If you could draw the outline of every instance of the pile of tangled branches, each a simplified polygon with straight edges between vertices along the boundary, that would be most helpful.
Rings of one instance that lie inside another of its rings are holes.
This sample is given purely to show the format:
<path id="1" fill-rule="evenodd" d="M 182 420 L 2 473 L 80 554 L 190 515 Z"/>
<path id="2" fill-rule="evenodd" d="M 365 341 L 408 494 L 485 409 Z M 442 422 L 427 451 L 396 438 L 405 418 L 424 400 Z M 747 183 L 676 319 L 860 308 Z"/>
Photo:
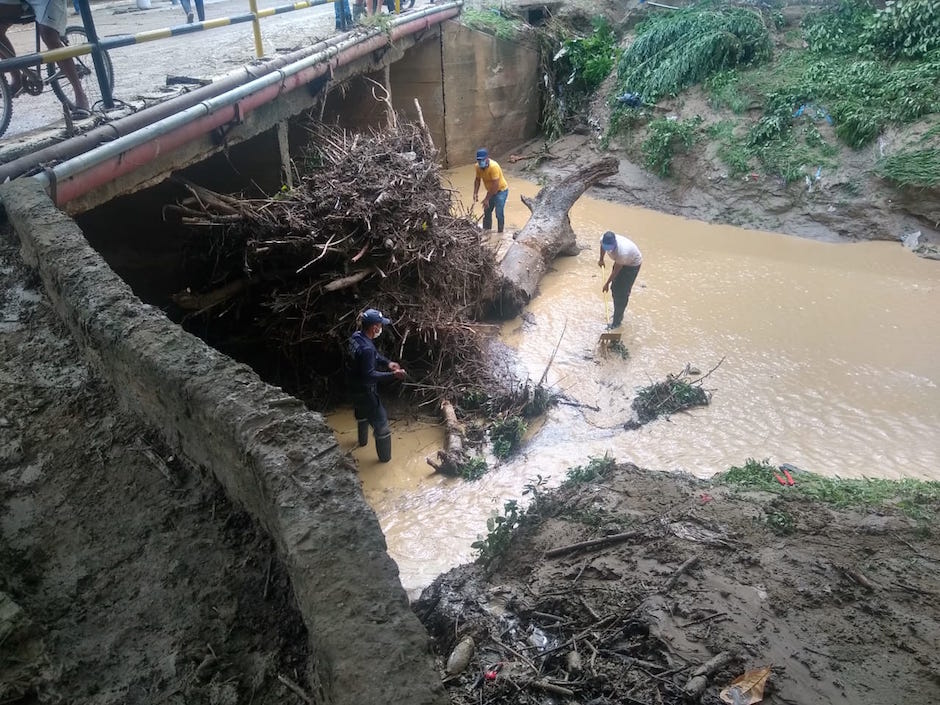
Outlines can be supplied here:
<path id="1" fill-rule="evenodd" d="M 424 126 L 403 122 L 377 133 L 353 134 L 316 124 L 306 126 L 314 138 L 298 185 L 268 198 L 252 199 L 216 193 L 182 180 L 190 196 L 168 210 L 177 213 L 190 235 L 191 256 L 205 264 L 200 281 L 172 297 L 190 322 L 198 321 L 210 339 L 212 327 L 230 325 L 229 340 L 236 334 L 228 320 L 238 320 L 238 329 L 276 349 L 290 368 L 302 370 L 306 379 L 285 386 L 315 402 L 331 396 L 342 383 L 342 357 L 346 338 L 355 330 L 357 314 L 367 307 L 380 308 L 393 322 L 378 343 L 391 359 L 400 359 L 411 375 L 410 388 L 420 400 L 456 399 L 469 390 L 487 389 L 490 374 L 484 362 L 485 327 L 478 324 L 495 285 L 496 275 L 492 253 L 483 246 L 480 230 L 460 207 L 453 191 L 443 185 L 434 145 Z"/>

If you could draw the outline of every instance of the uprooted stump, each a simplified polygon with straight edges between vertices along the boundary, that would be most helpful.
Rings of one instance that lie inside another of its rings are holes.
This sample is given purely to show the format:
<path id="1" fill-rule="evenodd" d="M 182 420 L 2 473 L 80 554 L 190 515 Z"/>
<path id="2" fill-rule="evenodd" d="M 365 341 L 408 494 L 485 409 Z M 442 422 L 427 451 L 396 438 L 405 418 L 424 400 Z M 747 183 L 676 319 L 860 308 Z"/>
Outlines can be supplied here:
<path id="1" fill-rule="evenodd" d="M 499 266 L 500 279 L 496 297 L 490 307 L 493 315 L 507 319 L 518 315 L 535 294 L 541 279 L 557 256 L 579 254 L 576 238 L 569 219 L 569 210 L 587 189 L 602 179 L 617 173 L 619 166 L 617 158 L 609 157 L 591 163 L 554 184 L 541 189 L 534 199 L 521 198 L 531 212 L 529 220 L 516 237 Z"/>
<path id="2" fill-rule="evenodd" d="M 698 374 L 687 364 L 682 372 L 675 375 L 669 374 L 665 380 L 640 389 L 631 406 L 637 414 L 637 419 L 629 421 L 623 426 L 628 430 L 633 430 L 661 416 L 668 416 L 674 413 L 691 408 L 709 405 L 712 395 L 702 387 L 702 382 L 718 365 L 705 375 L 692 380 L 692 374 Z"/>

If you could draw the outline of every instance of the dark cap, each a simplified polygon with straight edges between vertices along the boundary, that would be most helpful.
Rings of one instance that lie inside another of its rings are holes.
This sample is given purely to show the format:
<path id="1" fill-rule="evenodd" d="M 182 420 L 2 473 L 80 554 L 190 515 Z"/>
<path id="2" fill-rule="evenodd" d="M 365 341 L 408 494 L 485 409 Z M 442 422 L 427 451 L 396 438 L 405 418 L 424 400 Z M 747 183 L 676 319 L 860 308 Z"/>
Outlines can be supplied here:
<path id="1" fill-rule="evenodd" d="M 601 244 L 602 248 L 606 251 L 613 251 L 616 247 L 616 235 L 612 231 L 608 231 L 603 234 L 601 240 Z"/>
<path id="2" fill-rule="evenodd" d="M 364 311 L 361 318 L 362 323 L 369 326 L 378 324 L 387 325 L 391 323 L 390 319 L 384 317 L 380 311 L 371 308 Z"/>
<path id="3" fill-rule="evenodd" d="M 488 149 L 482 148 L 477 150 L 476 155 L 476 162 L 482 162 L 488 159 Z"/>

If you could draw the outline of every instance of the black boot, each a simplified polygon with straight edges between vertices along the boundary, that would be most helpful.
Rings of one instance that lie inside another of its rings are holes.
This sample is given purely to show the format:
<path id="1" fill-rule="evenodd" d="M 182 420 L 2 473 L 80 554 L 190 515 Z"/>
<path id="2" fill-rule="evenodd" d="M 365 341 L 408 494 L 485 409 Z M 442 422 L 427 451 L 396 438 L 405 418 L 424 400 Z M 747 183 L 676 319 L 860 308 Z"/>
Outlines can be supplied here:
<path id="1" fill-rule="evenodd" d="M 363 447 L 367 445 L 368 441 L 369 424 L 369 420 L 357 420 L 358 442 L 359 447 Z"/>
<path id="2" fill-rule="evenodd" d="M 377 454 L 379 461 L 384 463 L 391 461 L 391 434 L 389 430 L 387 430 L 383 433 L 376 433 L 375 438 L 375 443 Z"/>

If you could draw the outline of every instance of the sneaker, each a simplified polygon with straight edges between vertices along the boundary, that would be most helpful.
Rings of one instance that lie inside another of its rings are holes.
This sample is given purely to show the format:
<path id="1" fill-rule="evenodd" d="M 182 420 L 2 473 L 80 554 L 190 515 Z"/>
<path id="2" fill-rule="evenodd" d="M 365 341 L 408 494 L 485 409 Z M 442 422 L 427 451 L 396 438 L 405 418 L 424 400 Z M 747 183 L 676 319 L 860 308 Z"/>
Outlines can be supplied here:
<path id="1" fill-rule="evenodd" d="M 188 14 L 187 12 L 187 24 L 193 24 L 194 20 L 194 14 L 193 12 L 189 12 Z"/>

